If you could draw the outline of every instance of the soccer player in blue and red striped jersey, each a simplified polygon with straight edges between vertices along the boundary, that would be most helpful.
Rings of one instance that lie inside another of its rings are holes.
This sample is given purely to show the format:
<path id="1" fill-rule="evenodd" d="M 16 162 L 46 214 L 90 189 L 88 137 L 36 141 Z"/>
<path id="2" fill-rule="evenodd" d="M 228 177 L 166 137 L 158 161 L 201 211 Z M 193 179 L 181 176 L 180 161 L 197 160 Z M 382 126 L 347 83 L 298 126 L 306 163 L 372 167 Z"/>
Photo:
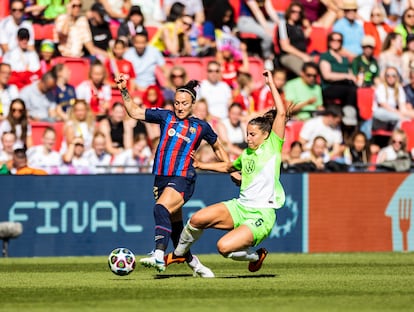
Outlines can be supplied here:
<path id="1" fill-rule="evenodd" d="M 171 257 L 165 257 L 165 251 L 171 238 L 175 247 L 178 243 L 180 234 L 183 229 L 182 207 L 190 198 L 194 191 L 196 173 L 191 155 L 199 146 L 203 139 L 210 144 L 218 158 L 222 161 L 229 161 L 228 155 L 220 143 L 216 134 L 208 123 L 193 116 L 192 111 L 197 95 L 195 89 L 198 85 L 198 81 L 192 80 L 176 90 L 174 104 L 174 111 L 157 108 L 148 109 L 136 105 L 132 100 L 127 89 L 127 77 L 121 73 L 115 80 L 122 96 L 127 113 L 132 118 L 158 124 L 161 130 L 160 141 L 157 148 L 153 169 L 155 175 L 154 188 L 154 195 L 156 202 L 154 208 L 155 230 L 155 250 L 151 256 L 140 260 L 141 264 L 148 267 L 154 267 L 158 272 L 163 272 L 168 264 L 175 263 L 183 263 L 182 258 L 176 260 Z M 188 252 L 185 256 L 185 260 L 194 272 L 194 275 L 204 277 L 214 277 L 214 273 L 202 264 L 197 257 Z"/>

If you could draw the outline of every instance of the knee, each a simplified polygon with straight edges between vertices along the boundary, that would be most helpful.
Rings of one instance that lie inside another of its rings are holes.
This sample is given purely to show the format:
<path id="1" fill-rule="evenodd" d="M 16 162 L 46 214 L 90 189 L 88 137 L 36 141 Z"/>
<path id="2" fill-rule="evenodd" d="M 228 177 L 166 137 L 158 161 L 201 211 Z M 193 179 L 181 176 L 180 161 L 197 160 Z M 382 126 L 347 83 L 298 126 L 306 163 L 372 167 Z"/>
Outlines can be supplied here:
<path id="1" fill-rule="evenodd" d="M 204 229 L 204 222 L 202 216 L 198 213 L 196 211 L 196 213 L 192 215 L 190 221 L 190 225 L 194 227 L 195 228 L 200 229 Z"/>
<path id="2" fill-rule="evenodd" d="M 217 243 L 217 249 L 220 254 L 224 257 L 227 257 L 233 250 L 232 251 L 231 246 L 224 241 L 223 240 L 219 240 Z"/>

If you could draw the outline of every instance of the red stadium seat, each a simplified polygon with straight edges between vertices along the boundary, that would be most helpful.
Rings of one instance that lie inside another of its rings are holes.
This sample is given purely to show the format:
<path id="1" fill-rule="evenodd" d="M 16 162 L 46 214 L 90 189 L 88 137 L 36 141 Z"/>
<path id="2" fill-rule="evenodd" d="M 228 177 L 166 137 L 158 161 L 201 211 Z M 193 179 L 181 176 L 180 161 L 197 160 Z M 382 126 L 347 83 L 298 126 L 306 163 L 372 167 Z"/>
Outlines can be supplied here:
<path id="1" fill-rule="evenodd" d="M 287 8 L 290 4 L 293 1 L 289 0 L 272 0 L 272 5 L 275 10 L 275 11 L 283 13 L 285 13 L 285 12 Z"/>
<path id="2" fill-rule="evenodd" d="M 56 133 L 56 141 L 54 146 L 54 150 L 59 151 L 60 149 L 63 138 L 63 132 L 64 122 L 53 122 L 55 123 L 36 121 L 31 121 L 32 133 L 32 137 L 33 145 L 38 145 L 42 144 L 42 137 L 44 132 L 47 127 L 51 127 L 55 129 Z"/>
<path id="3" fill-rule="evenodd" d="M 2 19 L 10 14 L 9 5 L 9 1 L 2 1 L 2 4 L 0 6 L 0 19 Z"/>
<path id="4" fill-rule="evenodd" d="M 363 120 L 367 120 L 372 118 L 372 109 L 374 97 L 374 89 L 370 88 L 358 88 L 357 91 L 357 105 L 359 112 L 360 116 Z"/>
<path id="5" fill-rule="evenodd" d="M 111 100 L 111 108 L 112 106 L 115 102 L 121 102 L 121 103 L 123 102 L 121 94 L 119 90 L 117 89 L 112 89 Z"/>
<path id="6" fill-rule="evenodd" d="M 229 0 L 230 5 L 233 7 L 234 13 L 234 17 L 236 24 L 240 13 L 240 0 Z"/>
<path id="7" fill-rule="evenodd" d="M 44 39 L 48 39 L 53 41 L 55 36 L 54 34 L 55 28 L 55 24 L 53 23 L 49 23 L 51 24 L 45 24 L 43 27 L 43 33 Z"/>
<path id="8" fill-rule="evenodd" d="M 263 74 L 264 68 L 264 64 L 262 59 L 258 57 L 249 57 L 249 71 L 252 76 L 254 82 L 258 84 L 262 84 L 264 83 Z"/>
<path id="9" fill-rule="evenodd" d="M 299 140 L 299 135 L 304 123 L 304 121 L 298 121 L 292 120 L 287 123 L 285 131 L 285 141 L 283 145 L 283 151 L 287 152 L 290 150 L 290 146 L 292 142 Z"/>
<path id="10" fill-rule="evenodd" d="M 114 23 L 110 23 L 109 25 L 111 33 L 113 39 L 117 39 L 118 38 L 118 34 L 119 24 Z"/>
<path id="11" fill-rule="evenodd" d="M 36 41 L 43 40 L 44 38 L 43 29 L 43 25 L 35 23 L 33 25 L 32 23 L 34 34 L 34 38 Z"/>
<path id="12" fill-rule="evenodd" d="M 307 52 L 310 53 L 314 52 L 323 53 L 327 51 L 327 37 L 328 35 L 331 31 L 331 29 L 327 29 L 322 27 L 318 27 L 312 26 L 312 30 L 310 34 L 309 41 L 307 47 Z"/>
<path id="13" fill-rule="evenodd" d="M 62 63 L 66 65 L 70 68 L 71 72 L 69 83 L 75 86 L 79 85 L 81 82 L 88 79 L 90 64 L 89 60 L 85 58 L 79 58 L 61 57 L 57 57 L 52 60 L 53 65 L 60 63 Z"/>
<path id="14" fill-rule="evenodd" d="M 407 136 L 407 151 L 411 151 L 414 147 L 414 121 L 406 121 L 401 124 L 401 129 L 404 130 Z"/>
<path id="15" fill-rule="evenodd" d="M 200 81 L 206 78 L 207 71 L 201 58 L 195 57 L 182 57 L 175 59 L 177 60 L 177 64 L 182 66 L 186 69 L 187 73 L 187 75 L 192 78 L 190 79 L 195 79 Z"/>
<path id="16" fill-rule="evenodd" d="M 154 25 L 148 25 L 150 26 L 145 26 L 146 31 L 147 29 L 148 35 L 148 40 L 150 41 L 156 33 L 158 31 L 159 27 Z"/>

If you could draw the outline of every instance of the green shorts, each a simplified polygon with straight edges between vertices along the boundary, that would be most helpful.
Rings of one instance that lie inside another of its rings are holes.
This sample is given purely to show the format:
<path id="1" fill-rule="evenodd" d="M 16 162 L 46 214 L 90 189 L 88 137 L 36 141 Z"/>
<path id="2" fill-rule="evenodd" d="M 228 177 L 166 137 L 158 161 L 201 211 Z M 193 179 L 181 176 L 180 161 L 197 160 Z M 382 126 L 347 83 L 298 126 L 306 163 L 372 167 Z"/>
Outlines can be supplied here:
<path id="1" fill-rule="evenodd" d="M 271 208 L 250 208 L 243 205 L 239 203 L 237 199 L 233 199 L 228 201 L 223 202 L 229 211 L 232 217 L 234 225 L 234 228 L 236 228 L 243 224 L 248 226 L 252 232 L 254 240 L 253 244 L 256 246 L 260 243 L 270 234 L 273 227 L 276 221 L 276 213 L 275 209 Z"/>

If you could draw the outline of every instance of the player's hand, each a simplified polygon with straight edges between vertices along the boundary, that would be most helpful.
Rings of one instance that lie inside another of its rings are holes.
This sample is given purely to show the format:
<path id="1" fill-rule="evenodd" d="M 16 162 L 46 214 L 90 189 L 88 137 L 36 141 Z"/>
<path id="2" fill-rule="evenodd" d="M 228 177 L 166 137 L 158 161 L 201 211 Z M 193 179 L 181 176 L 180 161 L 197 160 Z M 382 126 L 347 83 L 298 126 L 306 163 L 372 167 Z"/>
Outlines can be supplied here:
<path id="1" fill-rule="evenodd" d="M 266 69 L 263 73 L 263 75 L 265 78 L 265 82 L 268 86 L 271 83 L 273 83 L 272 75 L 271 71 L 267 70 Z"/>
<path id="2" fill-rule="evenodd" d="M 242 181 L 241 173 L 237 171 L 236 172 L 232 172 L 230 175 L 232 181 L 236 186 L 240 187 L 241 185 L 241 179 Z"/>
<path id="3" fill-rule="evenodd" d="M 121 90 L 126 89 L 127 87 L 128 78 L 126 74 L 121 73 L 117 76 L 116 76 L 114 80 L 117 85 L 118 89 Z"/>

